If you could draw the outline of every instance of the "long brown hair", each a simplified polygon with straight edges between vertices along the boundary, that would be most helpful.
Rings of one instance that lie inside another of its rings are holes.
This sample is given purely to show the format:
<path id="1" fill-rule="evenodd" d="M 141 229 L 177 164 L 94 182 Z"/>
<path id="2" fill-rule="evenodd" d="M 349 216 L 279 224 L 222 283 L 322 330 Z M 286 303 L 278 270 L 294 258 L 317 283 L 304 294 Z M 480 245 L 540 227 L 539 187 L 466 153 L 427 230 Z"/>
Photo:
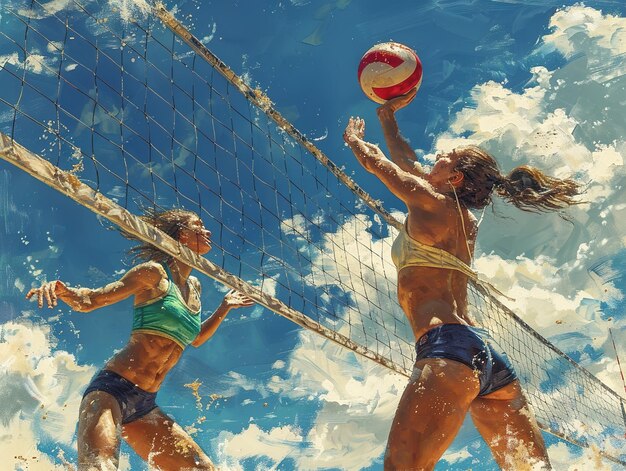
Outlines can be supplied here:
<path id="1" fill-rule="evenodd" d="M 180 233 L 181 229 L 188 226 L 191 219 L 198 217 L 196 213 L 186 210 L 177 208 L 161 211 L 152 208 L 144 209 L 144 213 L 140 218 L 146 223 L 159 229 L 174 239 L 179 240 Z M 139 244 L 129 249 L 127 253 L 132 259 L 133 263 L 140 261 L 146 261 L 150 260 L 162 263 L 167 263 L 172 260 L 171 256 L 152 245 L 144 242 L 133 235 L 122 231 L 122 233 L 126 238 L 140 242 Z"/>
<path id="2" fill-rule="evenodd" d="M 527 165 L 516 167 L 507 176 L 502 175 L 494 158 L 484 150 L 476 146 L 467 146 L 453 150 L 459 157 L 455 170 L 463 173 L 464 179 L 461 187 L 457 189 L 458 199 L 467 207 L 473 209 L 481 209 L 491 203 L 494 190 L 500 196 L 520 209 L 532 212 L 541 212 L 558 210 L 571 205 L 578 204 L 574 197 L 581 194 L 581 185 L 573 180 L 569 179 L 559 179 L 548 176 L 536 168 Z"/>

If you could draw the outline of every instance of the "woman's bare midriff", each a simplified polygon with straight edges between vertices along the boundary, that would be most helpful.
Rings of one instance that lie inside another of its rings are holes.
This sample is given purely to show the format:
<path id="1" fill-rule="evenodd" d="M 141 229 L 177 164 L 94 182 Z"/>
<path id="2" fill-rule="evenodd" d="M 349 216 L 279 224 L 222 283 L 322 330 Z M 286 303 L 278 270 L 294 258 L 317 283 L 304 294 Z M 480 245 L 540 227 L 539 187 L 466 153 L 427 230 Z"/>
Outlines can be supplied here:
<path id="1" fill-rule="evenodd" d="M 103 369 L 112 371 L 122 376 L 144 390 L 150 392 L 156 392 L 170 370 L 175 366 L 182 354 L 183 350 L 176 342 L 164 337 L 139 332 L 132 334 L 127 345 L 107 362 Z"/>
<path id="2" fill-rule="evenodd" d="M 442 324 L 456 324 L 475 325 L 474 321 L 469 317 L 467 310 L 467 277 L 458 271 L 441 268 L 415 267 L 408 266 L 401 270 L 398 275 L 398 296 L 399 302 L 410 323 L 417 340 L 430 329 Z"/>

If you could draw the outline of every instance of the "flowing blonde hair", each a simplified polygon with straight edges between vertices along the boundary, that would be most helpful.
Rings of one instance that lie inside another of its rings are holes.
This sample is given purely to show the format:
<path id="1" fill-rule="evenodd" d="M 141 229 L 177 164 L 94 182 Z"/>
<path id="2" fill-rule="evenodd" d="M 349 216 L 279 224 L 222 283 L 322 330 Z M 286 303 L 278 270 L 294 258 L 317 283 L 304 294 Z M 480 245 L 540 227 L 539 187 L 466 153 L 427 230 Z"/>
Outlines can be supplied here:
<path id="1" fill-rule="evenodd" d="M 492 202 L 492 195 L 494 191 L 506 200 L 524 211 L 539 212 L 554 211 L 579 203 L 574 198 L 581 194 L 581 185 L 570 179 L 559 179 L 548 176 L 536 168 L 527 165 L 516 167 L 507 176 L 502 175 L 494 158 L 484 150 L 476 146 L 459 147 L 453 151 L 459 158 L 455 169 L 465 175 L 461 187 L 457 189 L 458 199 L 467 207 L 473 209 L 480 209 Z"/>

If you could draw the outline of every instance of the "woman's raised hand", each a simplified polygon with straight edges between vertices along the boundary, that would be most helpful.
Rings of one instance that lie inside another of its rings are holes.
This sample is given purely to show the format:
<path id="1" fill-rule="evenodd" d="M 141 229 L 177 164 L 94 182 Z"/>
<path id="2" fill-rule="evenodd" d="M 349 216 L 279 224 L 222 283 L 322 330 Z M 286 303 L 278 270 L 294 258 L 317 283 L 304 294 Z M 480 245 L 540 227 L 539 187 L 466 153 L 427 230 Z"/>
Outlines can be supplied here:
<path id="1" fill-rule="evenodd" d="M 228 307 L 233 308 L 246 307 L 255 304 L 255 301 L 245 295 L 237 290 L 232 289 L 224 296 L 223 304 Z"/>
<path id="2" fill-rule="evenodd" d="M 356 140 L 361 140 L 364 138 L 365 130 L 365 121 L 358 117 L 351 117 L 349 120 L 343 135 L 344 141 L 349 144 L 353 143 Z"/>
<path id="3" fill-rule="evenodd" d="M 49 282 L 45 282 L 40 287 L 31 289 L 26 295 L 26 299 L 32 299 L 30 298 L 36 295 L 39 309 L 43 307 L 44 299 L 46 302 L 49 309 L 57 306 L 57 300 L 58 294 L 60 294 L 66 290 L 65 284 L 59 280 Z"/>
<path id="4" fill-rule="evenodd" d="M 406 106 L 412 102 L 415 97 L 417 92 L 417 88 L 414 88 L 404 95 L 399 96 L 395 98 L 388 100 L 376 110 L 379 116 L 380 117 L 391 116 L 398 110 Z"/>

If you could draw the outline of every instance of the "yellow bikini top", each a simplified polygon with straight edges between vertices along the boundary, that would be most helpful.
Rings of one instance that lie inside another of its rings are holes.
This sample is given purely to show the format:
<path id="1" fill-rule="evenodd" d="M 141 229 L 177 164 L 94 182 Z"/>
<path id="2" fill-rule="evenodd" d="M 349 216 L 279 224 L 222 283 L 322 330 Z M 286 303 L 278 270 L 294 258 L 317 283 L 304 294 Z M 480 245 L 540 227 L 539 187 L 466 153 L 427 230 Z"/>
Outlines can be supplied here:
<path id="1" fill-rule="evenodd" d="M 479 278 L 477 273 L 470 268 L 467 264 L 445 250 L 424 244 L 412 238 L 407 232 L 406 221 L 392 245 L 391 254 L 392 260 L 397 269 L 398 273 L 404 268 L 410 266 L 439 268 L 456 270 L 464 274 L 478 284 L 486 288 L 490 291 L 513 301 L 514 299 L 506 295 L 501 292 L 491 284 Z"/>
<path id="2" fill-rule="evenodd" d="M 412 238 L 408 233 L 406 221 L 392 245 L 391 255 L 393 263 L 396 265 L 398 272 L 404 268 L 409 266 L 451 269 L 459 271 L 472 279 L 477 280 L 478 276 L 467 264 L 445 250 L 424 244 Z"/>

